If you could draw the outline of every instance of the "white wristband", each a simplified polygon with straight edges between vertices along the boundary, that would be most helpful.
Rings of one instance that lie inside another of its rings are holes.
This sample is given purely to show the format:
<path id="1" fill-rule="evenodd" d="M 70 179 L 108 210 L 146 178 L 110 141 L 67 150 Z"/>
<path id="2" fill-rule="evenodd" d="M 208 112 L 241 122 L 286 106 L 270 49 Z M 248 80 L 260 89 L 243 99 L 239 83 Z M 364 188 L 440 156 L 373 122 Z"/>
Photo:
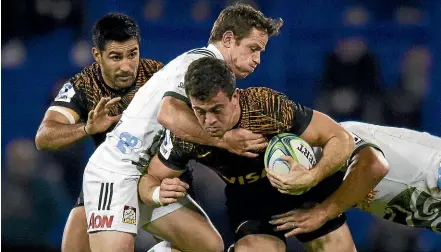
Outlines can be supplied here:
<path id="1" fill-rule="evenodd" d="M 154 190 L 152 194 L 152 201 L 162 206 L 162 204 L 160 200 L 160 186 L 157 186 Z"/>

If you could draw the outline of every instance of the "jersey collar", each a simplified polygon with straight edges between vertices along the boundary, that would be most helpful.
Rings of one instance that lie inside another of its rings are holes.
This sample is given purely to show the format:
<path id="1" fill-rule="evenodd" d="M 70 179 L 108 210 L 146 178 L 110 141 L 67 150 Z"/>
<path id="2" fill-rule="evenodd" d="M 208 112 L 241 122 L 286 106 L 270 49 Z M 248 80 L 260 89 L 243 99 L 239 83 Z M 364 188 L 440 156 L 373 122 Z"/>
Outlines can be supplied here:
<path id="1" fill-rule="evenodd" d="M 216 57 L 217 58 L 223 60 L 224 60 L 224 59 L 221 53 L 218 48 L 216 48 L 213 44 L 209 44 L 206 48 L 208 48 L 206 49 L 214 53 Z"/>

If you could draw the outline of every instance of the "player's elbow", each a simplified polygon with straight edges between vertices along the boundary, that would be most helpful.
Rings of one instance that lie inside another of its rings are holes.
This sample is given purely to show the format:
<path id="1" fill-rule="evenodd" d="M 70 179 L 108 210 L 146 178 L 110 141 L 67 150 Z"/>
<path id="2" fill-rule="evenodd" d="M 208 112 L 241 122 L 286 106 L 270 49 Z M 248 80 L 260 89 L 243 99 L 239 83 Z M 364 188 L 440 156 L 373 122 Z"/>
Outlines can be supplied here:
<path id="1" fill-rule="evenodd" d="M 43 123 L 38 130 L 35 137 L 35 145 L 38 151 L 39 150 L 54 150 L 58 149 L 58 147 L 51 144 L 50 139 L 48 139 L 48 135 L 45 128 L 44 123 Z"/>
<path id="2" fill-rule="evenodd" d="M 371 174 L 372 179 L 376 181 L 380 181 L 382 179 L 388 174 L 389 170 L 389 165 L 387 161 L 381 153 L 377 150 L 371 147 L 369 147 L 361 151 L 362 153 L 363 151 L 367 161 L 365 165 L 370 168 L 369 169 Z"/>
<path id="3" fill-rule="evenodd" d="M 41 130 L 42 132 L 42 128 L 41 126 L 37 132 L 35 139 L 35 145 L 38 150 L 43 150 L 47 148 L 47 143 L 42 135 Z"/>

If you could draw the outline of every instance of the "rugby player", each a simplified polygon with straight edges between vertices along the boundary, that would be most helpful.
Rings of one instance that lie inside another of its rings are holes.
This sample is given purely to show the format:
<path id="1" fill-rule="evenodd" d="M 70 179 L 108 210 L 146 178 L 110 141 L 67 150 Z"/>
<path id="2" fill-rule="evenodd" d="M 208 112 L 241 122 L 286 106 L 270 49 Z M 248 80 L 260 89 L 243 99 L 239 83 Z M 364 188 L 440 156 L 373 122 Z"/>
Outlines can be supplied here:
<path id="1" fill-rule="evenodd" d="M 125 110 L 137 91 L 146 83 L 148 79 L 163 66 L 161 62 L 149 59 L 140 59 L 140 32 L 136 23 L 129 17 L 123 14 L 113 13 L 105 16 L 98 21 L 93 28 L 92 33 L 94 46 L 92 50 L 92 54 L 96 62 L 89 66 L 65 83 L 48 109 L 36 134 L 35 142 L 38 149 L 53 150 L 65 147 L 89 136 L 93 139 L 95 146 L 101 145 L 105 138 L 105 134 L 111 130 L 114 125 L 120 118 L 120 114 Z M 62 240 L 62 251 L 90 251 L 88 237 L 86 230 L 89 223 L 85 215 L 82 191 L 75 205 L 71 211 L 67 221 Z"/>
<path id="2" fill-rule="evenodd" d="M 333 120 L 318 111 L 314 111 L 290 100 L 284 95 L 268 88 L 260 88 L 236 89 L 234 76 L 224 62 L 212 57 L 205 57 L 191 63 L 185 76 L 184 87 L 200 125 L 212 136 L 220 137 L 229 130 L 239 127 L 245 128 L 264 135 L 269 138 L 279 133 L 290 132 L 300 136 L 313 146 L 319 146 L 327 150 L 322 159 L 309 174 L 316 185 L 300 196 L 294 196 L 281 193 L 266 180 L 263 154 L 252 160 L 218 148 L 186 141 L 167 131 L 159 152 L 151 161 L 146 175 L 142 177 L 139 187 L 140 198 L 148 204 L 169 204 L 184 199 L 187 186 L 176 177 L 180 176 L 190 160 L 195 160 L 213 169 L 227 184 L 225 190 L 227 210 L 232 226 L 235 230 L 235 251 L 286 251 L 286 241 L 283 232 L 275 232 L 269 222 L 272 215 L 283 213 L 291 209 L 321 202 L 340 186 L 344 173 L 335 171 L 343 165 L 354 145 L 351 135 Z M 355 246 L 345 221 L 347 217 L 343 214 L 330 220 L 319 229 L 311 233 L 298 235 L 297 238 L 304 243 L 308 251 L 355 251 Z M 167 180 L 176 181 L 174 188 L 163 184 Z M 329 160 L 332 165 L 324 164 L 322 160 Z M 187 232 L 180 235 L 186 236 Z M 329 155 L 328 159 L 324 156 Z"/>
<path id="3" fill-rule="evenodd" d="M 243 78 L 252 73 L 260 62 L 260 54 L 265 48 L 269 38 L 278 34 L 283 23 L 281 19 L 267 18 L 260 12 L 248 5 L 236 4 L 223 10 L 214 24 L 208 46 L 186 52 L 171 61 L 152 77 L 137 93 L 114 129 L 108 134 L 104 143 L 99 146 L 91 157 L 85 169 L 83 183 L 85 206 L 87 218 L 113 219 L 112 223 L 107 225 L 103 222 L 94 222 L 100 225 L 88 225 L 89 237 L 92 251 L 133 251 L 134 236 L 141 227 L 155 236 L 171 242 L 174 248 L 186 251 L 219 251 L 223 249 L 223 241 L 207 218 L 190 209 L 194 206 L 186 199 L 164 206 L 148 206 L 138 201 L 138 180 L 159 146 L 163 131 L 163 124 L 177 135 L 185 139 L 222 148 L 228 151 L 254 157 L 258 154 L 249 152 L 251 144 L 256 149 L 266 148 L 267 143 L 263 136 L 244 129 L 235 129 L 220 137 L 212 137 L 202 129 L 189 105 L 189 101 L 183 89 L 183 79 L 189 64 L 202 57 L 216 58 L 225 61 L 238 78 Z M 239 143 L 251 138 L 244 146 Z"/>
<path id="4" fill-rule="evenodd" d="M 387 220 L 413 227 L 425 228 L 441 234 L 441 138 L 425 133 L 403 128 L 389 127 L 357 122 L 342 122 L 342 126 L 353 134 L 356 144 L 351 156 L 344 168 L 347 169 L 347 174 L 342 186 L 323 202 L 308 210 L 294 210 L 282 216 L 278 216 L 274 222 L 282 230 L 291 230 L 288 235 L 293 235 L 305 232 L 309 232 L 319 227 L 328 220 L 337 216 L 355 205 L 360 208 Z M 286 223 L 296 222 L 296 228 L 289 227 Z"/>

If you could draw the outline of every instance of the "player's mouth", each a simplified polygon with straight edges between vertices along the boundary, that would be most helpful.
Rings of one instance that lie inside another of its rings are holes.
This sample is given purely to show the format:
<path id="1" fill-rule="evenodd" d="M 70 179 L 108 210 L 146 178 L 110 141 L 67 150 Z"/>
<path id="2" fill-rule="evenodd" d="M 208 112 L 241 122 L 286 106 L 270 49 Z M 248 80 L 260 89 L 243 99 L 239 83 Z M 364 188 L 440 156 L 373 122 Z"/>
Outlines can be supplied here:
<path id="1" fill-rule="evenodd" d="M 128 75 L 130 76 L 121 76 L 117 77 L 118 79 L 124 82 L 128 81 L 132 79 L 132 76 Z"/>
<path id="2" fill-rule="evenodd" d="M 206 130 L 209 134 L 213 134 L 219 132 L 220 128 L 216 127 L 207 127 Z"/>

